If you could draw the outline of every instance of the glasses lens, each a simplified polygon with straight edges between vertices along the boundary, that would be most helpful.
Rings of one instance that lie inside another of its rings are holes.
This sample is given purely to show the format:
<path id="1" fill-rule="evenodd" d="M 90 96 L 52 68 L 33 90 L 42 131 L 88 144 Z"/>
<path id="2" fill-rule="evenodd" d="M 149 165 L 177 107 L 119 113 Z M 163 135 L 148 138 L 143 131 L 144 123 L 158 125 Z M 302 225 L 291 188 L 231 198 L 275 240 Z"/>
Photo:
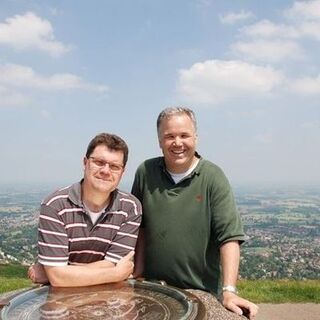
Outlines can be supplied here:
<path id="1" fill-rule="evenodd" d="M 96 167 L 100 169 L 105 167 L 108 163 L 109 169 L 113 172 L 117 172 L 121 171 L 122 167 L 122 166 L 117 164 L 111 163 L 108 162 L 101 159 L 93 158 L 95 157 L 91 157 L 89 158 Z"/>

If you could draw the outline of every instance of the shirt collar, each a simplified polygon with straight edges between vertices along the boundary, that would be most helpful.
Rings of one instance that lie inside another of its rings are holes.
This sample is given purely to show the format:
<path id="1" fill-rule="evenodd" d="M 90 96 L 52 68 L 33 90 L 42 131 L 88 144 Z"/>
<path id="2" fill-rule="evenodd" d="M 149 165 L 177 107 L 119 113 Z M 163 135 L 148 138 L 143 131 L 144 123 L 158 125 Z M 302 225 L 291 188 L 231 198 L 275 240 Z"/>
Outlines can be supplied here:
<path id="1" fill-rule="evenodd" d="M 196 150 L 195 155 L 199 160 L 199 161 L 196 167 L 193 171 L 193 173 L 199 174 L 199 170 L 201 165 L 202 159 L 203 159 L 200 154 L 199 154 Z M 164 157 L 163 156 L 159 158 L 158 164 L 162 171 L 168 173 L 167 169 L 166 169 Z"/>
<path id="2" fill-rule="evenodd" d="M 69 199 L 75 204 L 80 207 L 83 207 L 82 198 L 82 194 L 81 196 L 82 191 L 81 184 L 83 183 L 83 179 L 79 182 L 72 184 L 68 193 Z M 118 210 L 119 206 L 119 194 L 118 189 L 115 189 L 111 194 L 111 199 L 109 204 L 106 209 L 108 210 L 106 211 L 114 211 Z"/>

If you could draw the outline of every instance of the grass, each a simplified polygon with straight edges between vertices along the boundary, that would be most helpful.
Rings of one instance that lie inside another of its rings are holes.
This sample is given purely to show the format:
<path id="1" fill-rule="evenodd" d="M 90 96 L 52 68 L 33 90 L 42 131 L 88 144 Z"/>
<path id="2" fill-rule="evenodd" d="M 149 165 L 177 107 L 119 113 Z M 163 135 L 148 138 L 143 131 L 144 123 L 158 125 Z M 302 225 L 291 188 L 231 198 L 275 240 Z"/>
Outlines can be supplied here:
<path id="1" fill-rule="evenodd" d="M 27 267 L 16 264 L 12 264 L 14 265 L 0 265 L 0 294 L 5 292 L 23 288 L 29 287 L 33 284 L 31 282 L 27 277 Z"/>
<path id="2" fill-rule="evenodd" d="M 320 280 L 303 280 L 299 281 L 293 280 L 239 280 L 238 285 L 241 296 L 256 303 L 320 303 Z M 27 267 L 16 264 L 10 265 L 0 265 L 0 294 L 9 291 L 33 286 L 31 282 L 27 277 Z"/>
<path id="3" fill-rule="evenodd" d="M 239 291 L 241 296 L 256 303 L 320 303 L 320 280 L 299 280 L 301 281 L 293 280 L 241 280 L 238 284 Z"/>

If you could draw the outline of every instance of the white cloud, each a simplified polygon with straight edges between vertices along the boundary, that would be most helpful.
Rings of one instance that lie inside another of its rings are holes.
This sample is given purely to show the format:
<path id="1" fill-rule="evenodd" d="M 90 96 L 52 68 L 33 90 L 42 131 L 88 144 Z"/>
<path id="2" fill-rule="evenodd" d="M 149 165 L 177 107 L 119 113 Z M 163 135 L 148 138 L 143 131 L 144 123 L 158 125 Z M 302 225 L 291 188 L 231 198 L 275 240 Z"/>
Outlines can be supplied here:
<path id="1" fill-rule="evenodd" d="M 320 0 L 315 0 L 311 1 L 298 1 L 294 2 L 293 6 L 285 12 L 285 16 L 295 19 L 300 18 L 308 20 L 319 19 L 320 19 Z"/>
<path id="2" fill-rule="evenodd" d="M 303 23 L 299 26 L 299 30 L 302 38 L 302 36 L 308 37 L 319 41 L 320 39 L 320 32 L 319 34 L 320 26 L 320 21 L 316 21 L 318 22 L 307 22 Z"/>
<path id="3" fill-rule="evenodd" d="M 239 30 L 244 35 L 252 37 L 263 38 L 299 38 L 299 33 L 295 26 L 290 25 L 280 24 L 276 24 L 270 21 L 265 19 L 253 24 L 244 27 Z"/>
<path id="4" fill-rule="evenodd" d="M 269 67 L 263 67 L 238 61 L 209 60 L 202 63 L 196 63 L 188 69 L 183 69 L 179 71 L 179 80 L 177 90 L 182 97 L 192 102 L 214 104 L 220 103 L 230 98 L 248 95 L 256 96 L 270 93 L 282 83 L 284 79 L 281 73 Z"/>
<path id="5" fill-rule="evenodd" d="M 71 74 L 64 73 L 47 76 L 37 74 L 32 68 L 20 65 L 10 64 L 6 64 L 4 65 L 0 65 L 0 107 L 23 106 L 29 105 L 33 94 L 30 89 L 36 90 L 38 93 L 44 91 L 48 92 L 75 90 L 83 90 L 101 93 L 107 93 L 109 89 L 107 86 L 93 84 L 84 81 L 81 77 Z"/>
<path id="6" fill-rule="evenodd" d="M 55 40 L 53 29 L 49 21 L 43 19 L 31 12 L 28 12 L 23 15 L 16 15 L 5 20 L 5 23 L 0 23 L 0 44 L 7 45 L 17 50 L 36 49 L 47 53 L 54 57 L 60 56 L 71 49 L 67 46 L 60 42 Z"/>
<path id="7" fill-rule="evenodd" d="M 275 23 L 267 19 L 262 20 L 256 23 L 243 27 L 239 29 L 239 36 L 240 40 L 230 45 L 231 51 L 238 57 L 251 61 L 258 61 L 264 63 L 276 63 L 289 60 L 300 60 L 308 57 L 308 50 L 305 49 L 307 44 L 300 42 L 307 38 L 317 41 L 320 41 L 320 0 L 317 1 L 299 2 L 295 2 L 291 8 L 284 12 L 284 15 L 292 17 L 296 19 L 287 20 L 287 23 Z"/>
<path id="8" fill-rule="evenodd" d="M 302 48 L 297 43 L 292 41 L 278 40 L 255 40 L 250 42 L 237 42 L 231 45 L 231 50 L 237 54 L 241 54 L 246 60 L 250 60 L 268 62 L 276 63 L 284 60 L 291 59 L 298 60 L 304 58 L 304 53 Z"/>
<path id="9" fill-rule="evenodd" d="M 224 15 L 219 15 L 219 20 L 220 18 L 221 23 L 226 24 L 232 25 L 240 21 L 243 21 L 251 18 L 254 17 L 253 13 L 251 12 L 242 10 L 242 11 L 236 13 L 232 12 L 229 13 Z"/>
<path id="10" fill-rule="evenodd" d="M 293 92 L 305 95 L 320 95 L 320 74 L 316 77 L 305 77 L 293 80 L 289 83 L 289 87 Z"/>
<path id="11" fill-rule="evenodd" d="M 316 40 L 320 40 L 320 36 L 319 32 L 320 26 L 320 21 L 300 21 L 294 25 L 276 24 L 268 20 L 263 20 L 259 22 L 242 28 L 241 27 L 240 31 L 242 35 L 260 39 L 262 38 L 283 39 L 300 39 L 304 37 L 312 38 Z"/>
<path id="12" fill-rule="evenodd" d="M 71 74 L 66 73 L 56 74 L 49 76 L 45 76 L 37 74 L 32 68 L 20 65 L 12 64 L 6 64 L 4 65 L 0 65 L 0 84 L 3 84 L 7 86 L 30 88 L 53 91 L 76 89 L 82 89 L 91 91 L 95 91 L 103 93 L 108 91 L 108 86 L 97 85 L 85 82 L 81 77 Z"/>

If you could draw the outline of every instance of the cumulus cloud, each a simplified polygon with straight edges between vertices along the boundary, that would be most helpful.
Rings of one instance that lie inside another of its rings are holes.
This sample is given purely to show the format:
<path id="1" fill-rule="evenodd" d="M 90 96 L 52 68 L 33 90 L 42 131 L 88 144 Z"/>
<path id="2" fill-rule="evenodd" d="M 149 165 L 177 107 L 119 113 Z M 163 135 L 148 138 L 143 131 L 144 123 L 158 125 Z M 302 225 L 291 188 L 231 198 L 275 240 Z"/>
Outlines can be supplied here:
<path id="1" fill-rule="evenodd" d="M 243 11 L 237 12 L 231 12 L 223 15 L 219 15 L 220 22 L 224 24 L 227 24 L 232 25 L 241 21 L 243 21 L 251 18 L 255 16 L 253 14 L 252 12 L 241 10 Z"/>
<path id="2" fill-rule="evenodd" d="M 320 20 L 320 0 L 314 0 L 312 1 L 298 1 L 294 2 L 293 6 L 286 11 L 285 10 L 285 15 L 290 18 L 297 19 L 312 20 L 316 19 Z"/>
<path id="3" fill-rule="evenodd" d="M 302 59 L 305 55 L 303 50 L 298 43 L 293 41 L 279 40 L 256 40 L 252 41 L 243 42 L 239 41 L 231 45 L 231 50 L 237 54 L 243 55 L 246 59 L 250 60 L 266 62 L 277 63 L 282 61 L 286 59 L 292 59 L 297 60 Z"/>
<path id="4" fill-rule="evenodd" d="M 286 10 L 281 13 L 285 16 L 293 19 L 284 19 L 282 23 L 275 23 L 274 21 L 265 19 L 245 26 L 238 29 L 237 40 L 231 44 L 229 53 L 233 56 L 235 60 L 210 60 L 196 63 L 189 68 L 180 70 L 177 88 L 180 95 L 192 102 L 208 104 L 217 104 L 229 99 L 246 96 L 260 96 L 274 92 L 287 94 L 313 96 L 320 94 L 320 75 L 314 76 L 295 76 L 292 61 L 300 63 L 297 69 L 309 71 L 314 70 L 317 64 L 303 66 L 301 63 L 310 64 L 313 55 L 307 50 L 310 40 L 320 41 L 320 0 L 311 1 L 296 1 Z M 223 24 L 231 24 L 253 17 L 253 13 L 242 11 L 238 13 L 230 13 L 219 17 Z M 271 65 L 279 66 L 281 62 L 282 71 L 289 70 L 288 77 Z"/>
<path id="5" fill-rule="evenodd" d="M 109 88 L 104 85 L 98 85 L 86 82 L 80 77 L 76 75 L 65 73 L 56 74 L 47 76 L 36 73 L 32 68 L 25 66 L 13 64 L 0 65 L 0 107 L 20 106 L 24 106 L 28 105 L 32 99 L 32 89 L 38 93 L 45 92 L 52 92 L 72 90 L 82 90 L 97 92 L 102 94 L 108 92 Z"/>
<path id="6" fill-rule="evenodd" d="M 320 73 L 318 76 L 314 77 L 305 77 L 297 79 L 291 81 L 289 87 L 293 92 L 305 95 L 320 95 Z"/>
<path id="7" fill-rule="evenodd" d="M 265 63 L 277 63 L 288 60 L 297 60 L 305 57 L 304 51 L 297 41 L 302 35 L 300 30 L 294 25 L 276 24 L 268 20 L 263 20 L 244 27 L 239 30 L 240 31 L 239 35 L 242 39 L 230 45 L 231 51 L 237 56 L 250 61 L 257 61 Z"/>
<path id="8" fill-rule="evenodd" d="M 319 41 L 320 39 L 320 32 L 319 34 L 320 26 L 320 21 L 314 21 L 316 22 L 309 21 L 311 22 L 306 22 L 302 23 L 299 27 L 299 32 L 300 30 L 301 37 L 308 37 L 315 40 Z"/>
<path id="9" fill-rule="evenodd" d="M 295 60 L 307 57 L 307 51 L 303 50 L 304 45 L 299 43 L 307 38 L 316 41 L 320 41 L 320 0 L 312 1 L 295 1 L 292 6 L 283 12 L 283 16 L 292 19 L 288 19 L 283 23 L 275 23 L 269 20 L 265 19 L 239 29 L 239 35 L 240 40 L 230 46 L 232 51 L 238 57 L 240 56 L 246 59 L 269 63 L 276 63 L 289 60 Z"/>
<path id="10" fill-rule="evenodd" d="M 47 53 L 52 56 L 57 57 L 69 51 L 70 47 L 63 44 L 55 39 L 53 28 L 50 22 L 37 16 L 32 12 L 28 12 L 23 15 L 16 15 L 6 19 L 4 23 L 0 23 L 0 44 L 9 46 L 17 50 L 25 50 L 36 49 Z"/>
<path id="11" fill-rule="evenodd" d="M 244 35 L 252 37 L 272 38 L 276 37 L 277 38 L 298 38 L 299 34 L 298 30 L 293 25 L 277 24 L 272 22 L 269 20 L 265 19 L 255 23 L 244 27 L 239 30 Z"/>
<path id="12" fill-rule="evenodd" d="M 82 89 L 91 91 L 95 91 L 103 93 L 108 91 L 108 86 L 103 86 L 97 85 L 85 82 L 81 77 L 72 74 L 66 73 L 55 74 L 50 76 L 44 76 L 36 73 L 32 68 L 25 66 L 13 64 L 6 64 L 4 65 L 0 65 L 0 84 L 16 87 L 32 88 L 36 89 L 54 91 L 76 89 Z"/>
<path id="13" fill-rule="evenodd" d="M 270 93 L 280 85 L 284 80 L 283 75 L 279 72 L 270 67 L 263 67 L 239 61 L 208 60 L 204 62 L 194 64 L 188 69 L 183 69 L 179 71 L 178 93 L 184 98 L 192 102 L 210 104 L 215 104 L 220 103 L 230 98 L 239 97 L 246 95 L 252 95 L 256 96 L 263 95 Z"/>
<path id="14" fill-rule="evenodd" d="M 316 40 L 320 40 L 319 30 L 320 26 L 320 21 L 301 21 L 298 23 L 289 25 L 281 24 L 276 24 L 268 20 L 263 20 L 248 26 L 243 27 L 240 31 L 243 36 L 247 36 L 253 38 L 258 38 L 293 39 L 298 40 L 307 37 L 312 38 Z"/>

